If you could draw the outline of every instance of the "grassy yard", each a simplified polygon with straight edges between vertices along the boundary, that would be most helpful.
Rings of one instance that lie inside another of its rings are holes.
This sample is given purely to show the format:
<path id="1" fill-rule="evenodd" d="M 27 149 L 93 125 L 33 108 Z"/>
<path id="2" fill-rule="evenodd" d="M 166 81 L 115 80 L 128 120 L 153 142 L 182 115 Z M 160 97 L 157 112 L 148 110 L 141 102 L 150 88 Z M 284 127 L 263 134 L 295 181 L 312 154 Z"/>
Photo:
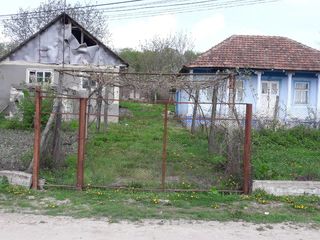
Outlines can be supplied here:
<path id="1" fill-rule="evenodd" d="M 86 217 L 96 217 L 94 218 L 106 217 L 111 221 L 116 221 L 126 219 L 135 221 L 145 219 L 179 219 L 202 220 L 236 221 L 240 220 L 261 223 L 270 223 L 290 221 L 291 222 L 302 222 L 313 223 L 319 227 L 320 225 L 320 198 L 315 196 L 287 197 L 278 197 L 267 195 L 262 192 L 257 192 L 250 196 L 240 195 L 221 195 L 215 191 L 211 191 L 206 193 L 158 193 L 129 191 L 113 190 L 115 191 L 108 190 L 104 191 L 90 188 L 84 191 L 73 191 L 54 189 L 43 191 L 34 191 L 23 188 L 15 187 L 0 183 L 0 208 L 2 211 L 71 216 L 79 218 Z"/>
<path id="2" fill-rule="evenodd" d="M 122 118 L 119 124 L 111 124 L 107 133 L 97 133 L 92 129 L 90 129 L 86 150 L 85 183 L 92 185 L 125 186 L 140 188 L 158 188 L 160 184 L 163 128 L 163 105 L 128 103 L 122 103 L 122 107 L 131 111 L 132 117 Z M 294 129 L 272 131 L 267 129 L 253 132 L 253 151 L 252 156 L 254 179 L 316 180 L 320 180 L 320 131 L 299 127 Z M 230 176 L 224 175 L 225 157 L 218 155 L 209 155 L 207 151 L 207 140 L 204 133 L 193 135 L 177 121 L 170 119 L 168 131 L 167 186 L 173 188 L 198 188 L 209 189 L 213 188 L 224 189 L 239 189 L 241 183 Z M 64 184 L 75 184 L 76 155 L 70 155 L 67 160 L 68 166 L 62 171 L 53 172 L 47 171 L 42 173 L 49 183 Z M 75 124 L 72 129 L 76 129 Z"/>
<path id="3" fill-rule="evenodd" d="M 95 133 L 94 130 L 90 130 L 89 137 L 86 148 L 86 155 L 85 178 L 86 183 L 97 185 L 113 185 L 111 186 L 124 185 L 138 187 L 159 187 L 160 183 L 162 154 L 163 130 L 163 105 L 129 103 L 122 103 L 122 107 L 129 109 L 134 117 L 122 118 L 119 124 L 111 124 L 107 133 Z M 210 156 L 207 152 L 207 141 L 203 134 L 192 136 L 188 130 L 181 126 L 181 124 L 174 120 L 169 121 L 168 135 L 167 178 L 169 186 L 179 188 L 191 188 L 196 187 L 209 189 L 220 181 L 223 173 L 216 170 L 217 163 L 222 161 L 221 156 Z M 63 173 L 61 171 L 54 173 L 46 172 L 45 177 L 49 182 L 69 184 L 74 183 L 75 175 L 76 155 L 68 157 L 68 166 Z"/>
<path id="4" fill-rule="evenodd" d="M 138 191 L 142 187 L 160 187 L 163 122 L 163 106 L 147 104 L 125 103 L 121 106 L 130 110 L 133 116 L 121 119 L 120 124 L 111 124 L 107 133 L 97 133 L 90 129 L 86 150 L 85 182 L 87 187 L 85 191 L 64 190 L 51 188 L 45 191 L 34 191 L 8 185 L 0 181 L 0 208 L 6 211 L 18 211 L 54 215 L 68 215 L 76 217 L 107 217 L 112 221 L 123 219 L 135 220 L 152 218 L 161 219 L 183 219 L 206 220 L 239 220 L 270 223 L 287 221 L 320 223 L 320 198 L 313 196 L 289 197 L 277 197 L 268 195 L 263 192 L 255 192 L 252 196 L 219 194 L 216 189 L 235 189 L 239 187 L 237 182 L 232 178 L 224 176 L 223 164 L 226 158 L 218 155 L 211 156 L 207 152 L 207 139 L 200 133 L 193 136 L 175 120 L 170 119 L 169 123 L 168 146 L 168 162 L 167 181 L 168 187 L 189 189 L 195 187 L 208 188 L 207 192 L 164 193 Z M 320 180 L 320 131 L 301 128 L 273 131 L 269 130 L 253 131 L 253 151 L 252 155 L 254 178 L 259 179 L 283 179 Z M 60 171 L 41 170 L 41 174 L 48 183 L 63 184 L 75 184 L 76 164 L 76 154 L 67 157 L 67 166 Z M 110 185 L 115 187 L 119 185 L 126 185 L 132 190 L 100 190 L 92 188 L 91 185 Z M 64 125 L 64 130 L 76 134 L 77 124 L 71 121 L 70 125 Z"/>
<path id="5" fill-rule="evenodd" d="M 253 161 L 254 179 L 283 180 L 320 180 L 320 130 L 309 129 L 304 127 L 298 127 L 290 129 L 280 129 L 276 131 L 266 130 L 262 130 L 253 134 Z"/>

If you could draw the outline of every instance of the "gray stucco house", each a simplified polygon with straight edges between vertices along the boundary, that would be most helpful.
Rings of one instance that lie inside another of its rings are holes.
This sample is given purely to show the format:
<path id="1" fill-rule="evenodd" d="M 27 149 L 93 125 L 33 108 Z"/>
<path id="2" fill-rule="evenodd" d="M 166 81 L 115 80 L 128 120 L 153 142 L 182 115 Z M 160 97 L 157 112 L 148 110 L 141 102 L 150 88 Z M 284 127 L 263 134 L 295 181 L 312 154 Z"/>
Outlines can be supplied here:
<path id="1" fill-rule="evenodd" d="M 275 36 L 239 35 L 233 35 L 210 49 L 201 55 L 194 61 L 183 67 L 182 72 L 193 73 L 216 73 L 217 71 L 236 70 L 240 73 L 236 76 L 235 92 L 236 94 L 235 103 L 252 103 L 255 118 L 268 119 L 274 119 L 275 117 L 282 122 L 319 122 L 320 118 L 320 51 L 285 37 Z M 177 114 L 181 116 L 191 116 L 193 111 L 193 104 L 177 104 L 176 109 Z M 177 91 L 176 98 L 178 102 L 193 102 L 189 95 L 184 91 Z M 200 102 L 207 102 L 212 100 L 210 94 L 212 90 L 205 89 L 200 91 Z M 219 93 L 218 101 L 226 103 L 229 89 L 228 87 Z M 211 109 L 208 104 L 203 106 L 205 114 L 210 115 Z M 251 74 L 241 74 L 243 72 L 249 70 Z"/>
<path id="2" fill-rule="evenodd" d="M 0 58 L 0 112 L 10 113 L 10 106 L 21 94 L 18 86 L 23 85 L 27 87 L 31 87 L 37 85 L 47 85 L 54 88 L 57 85 L 59 77 L 59 73 L 53 70 L 63 66 L 67 68 L 90 68 L 105 69 L 109 71 L 118 72 L 122 69 L 128 67 L 127 63 L 95 37 L 91 34 L 72 18 L 66 14 L 62 13 L 41 29 L 6 55 Z M 91 81 L 84 77 L 68 77 L 63 78 L 63 88 L 74 90 L 75 92 L 86 91 Z M 116 86 L 113 90 L 113 97 L 118 99 L 119 90 Z M 114 111 L 118 111 L 118 103 L 114 103 L 109 109 Z"/>

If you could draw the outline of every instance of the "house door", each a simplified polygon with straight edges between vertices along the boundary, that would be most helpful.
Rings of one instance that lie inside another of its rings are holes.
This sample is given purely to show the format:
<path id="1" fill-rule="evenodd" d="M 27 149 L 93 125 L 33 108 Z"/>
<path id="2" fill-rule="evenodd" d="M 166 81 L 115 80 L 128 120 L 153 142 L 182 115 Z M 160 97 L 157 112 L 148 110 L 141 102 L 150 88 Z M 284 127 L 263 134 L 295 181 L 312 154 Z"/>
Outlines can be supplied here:
<path id="1" fill-rule="evenodd" d="M 277 102 L 277 98 L 279 95 L 279 81 L 262 81 L 261 96 L 261 102 L 260 111 L 262 115 L 262 116 L 270 118 L 274 116 L 275 109 Z"/>

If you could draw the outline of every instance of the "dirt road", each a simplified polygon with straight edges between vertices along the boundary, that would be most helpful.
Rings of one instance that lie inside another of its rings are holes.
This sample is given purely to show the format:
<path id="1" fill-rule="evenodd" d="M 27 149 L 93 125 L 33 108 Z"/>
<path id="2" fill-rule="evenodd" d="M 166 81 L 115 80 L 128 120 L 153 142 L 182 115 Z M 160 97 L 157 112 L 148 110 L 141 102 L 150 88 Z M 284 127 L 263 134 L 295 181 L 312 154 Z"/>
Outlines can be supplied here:
<path id="1" fill-rule="evenodd" d="M 67 217 L 55 217 L 7 213 L 0 213 L 0 239 L 7 240 L 66 240 L 81 239 L 85 240 L 120 239 L 136 240 L 145 239 L 166 239 L 164 240 L 179 239 L 188 240 L 190 239 L 213 240 L 217 239 L 222 240 L 236 239 L 255 240 L 275 239 L 296 240 L 320 240 L 320 227 L 310 224 L 300 225 L 294 224 L 256 224 L 240 222 L 214 222 L 162 221 L 158 220 L 146 221 L 135 223 L 128 222 L 110 223 L 106 220 L 80 219 L 75 219 Z"/>

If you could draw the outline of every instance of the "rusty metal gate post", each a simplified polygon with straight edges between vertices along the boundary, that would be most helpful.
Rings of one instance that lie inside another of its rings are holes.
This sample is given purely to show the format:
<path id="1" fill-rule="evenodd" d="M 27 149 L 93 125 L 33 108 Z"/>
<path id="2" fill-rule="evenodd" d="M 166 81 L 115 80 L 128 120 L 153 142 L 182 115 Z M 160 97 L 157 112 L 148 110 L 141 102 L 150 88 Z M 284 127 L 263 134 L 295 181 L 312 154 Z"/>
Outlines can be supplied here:
<path id="1" fill-rule="evenodd" d="M 78 141 L 78 149 L 77 170 L 77 180 L 76 187 L 78 190 L 82 190 L 84 185 L 84 161 L 85 149 L 86 129 L 86 120 L 87 98 L 80 98 L 79 115 L 79 120 Z"/>
<path id="2" fill-rule="evenodd" d="M 251 132 L 252 112 L 252 104 L 246 104 L 246 108 L 245 129 L 244 149 L 243 164 L 243 174 L 244 172 L 243 179 L 243 190 L 244 194 L 250 194 L 252 189 L 252 181 L 251 176 L 252 178 L 251 171 Z"/>
<path id="3" fill-rule="evenodd" d="M 40 87 L 36 87 L 35 96 L 35 106 L 34 127 L 34 144 L 33 161 L 32 182 L 32 187 L 35 191 L 36 190 L 38 189 L 39 177 L 39 173 L 40 155 L 40 151 L 41 131 L 41 91 Z"/>
<path id="4" fill-rule="evenodd" d="M 167 146 L 168 126 L 168 102 L 166 102 L 165 105 L 164 110 L 163 127 L 163 141 L 162 158 L 162 172 L 161 183 L 161 187 L 163 191 L 165 190 L 165 186 L 166 170 L 167 152 Z"/>

